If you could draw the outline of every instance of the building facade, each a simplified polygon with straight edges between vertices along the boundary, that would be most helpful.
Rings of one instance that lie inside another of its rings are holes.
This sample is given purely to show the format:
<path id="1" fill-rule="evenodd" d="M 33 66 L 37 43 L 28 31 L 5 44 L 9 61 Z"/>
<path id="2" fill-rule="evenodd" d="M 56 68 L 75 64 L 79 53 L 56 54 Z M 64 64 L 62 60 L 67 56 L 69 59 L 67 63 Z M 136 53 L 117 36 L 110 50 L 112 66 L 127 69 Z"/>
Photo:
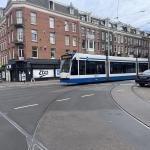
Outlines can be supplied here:
<path id="1" fill-rule="evenodd" d="M 39 69 L 43 69 L 41 67 L 44 63 L 44 59 L 47 66 L 47 60 L 52 60 L 48 62 L 50 66 L 53 59 L 57 60 L 55 65 L 57 67 L 52 69 L 59 69 L 58 65 L 61 55 L 67 52 L 77 52 L 95 54 L 107 54 L 115 56 L 145 57 L 148 57 L 149 53 L 149 34 L 145 32 L 120 22 L 113 22 L 107 18 L 105 19 L 100 19 L 91 15 L 91 14 L 86 12 L 82 12 L 77 9 L 71 4 L 67 6 L 59 3 L 52 0 L 9 0 L 5 9 L 0 9 L 0 67 L 5 68 L 8 72 L 6 76 L 12 81 L 18 81 L 20 73 L 25 72 L 27 77 L 33 74 L 33 68 L 29 72 L 27 67 L 31 60 L 35 60 L 39 65 Z M 25 64 L 20 67 L 12 67 L 12 65 L 16 64 Z M 16 80 L 15 77 L 16 74 L 19 76 Z M 40 67 L 41 61 L 42 63 Z"/>

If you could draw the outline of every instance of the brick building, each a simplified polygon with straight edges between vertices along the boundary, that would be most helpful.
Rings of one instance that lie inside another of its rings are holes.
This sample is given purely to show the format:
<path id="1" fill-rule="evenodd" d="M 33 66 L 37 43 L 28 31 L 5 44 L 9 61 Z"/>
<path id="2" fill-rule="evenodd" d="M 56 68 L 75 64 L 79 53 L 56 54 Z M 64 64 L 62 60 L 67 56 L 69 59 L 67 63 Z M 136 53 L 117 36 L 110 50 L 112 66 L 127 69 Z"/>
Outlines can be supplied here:
<path id="1" fill-rule="evenodd" d="M 28 80 L 30 80 L 33 76 L 34 69 L 59 69 L 59 60 L 61 55 L 67 52 L 71 52 L 76 51 L 84 53 L 99 54 L 106 54 L 109 48 L 109 54 L 117 56 L 144 57 L 148 57 L 149 51 L 149 34 L 145 32 L 120 22 L 113 22 L 107 18 L 105 19 L 100 19 L 91 15 L 91 14 L 86 12 L 82 12 L 77 9 L 71 4 L 67 6 L 51 0 L 9 0 L 5 9 L 0 8 L 0 66 L 6 69 L 6 74 L 7 80 L 18 81 L 22 72 L 25 72 Z"/>

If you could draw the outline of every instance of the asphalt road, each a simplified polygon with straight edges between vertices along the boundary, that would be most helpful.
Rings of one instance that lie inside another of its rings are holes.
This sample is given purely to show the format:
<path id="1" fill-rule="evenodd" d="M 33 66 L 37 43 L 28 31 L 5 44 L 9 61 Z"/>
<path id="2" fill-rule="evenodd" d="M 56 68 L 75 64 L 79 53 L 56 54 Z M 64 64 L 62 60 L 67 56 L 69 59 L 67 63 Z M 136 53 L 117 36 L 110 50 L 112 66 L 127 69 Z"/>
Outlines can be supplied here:
<path id="1" fill-rule="evenodd" d="M 0 147 L 4 150 L 27 150 L 27 140 L 30 144 L 35 136 L 36 140 L 35 143 L 40 141 L 50 150 L 115 150 L 148 150 L 150 146 L 150 130 L 122 110 L 120 108 L 111 97 L 110 91 L 114 84 L 120 84 L 118 83 L 104 83 L 106 84 L 74 86 L 65 86 L 63 87 L 58 85 L 48 86 L 41 86 L 19 88 L 15 87 L 7 90 L 1 89 L 0 92 L 0 141 Z M 40 121 L 38 128 L 36 129 L 39 119 Z"/>

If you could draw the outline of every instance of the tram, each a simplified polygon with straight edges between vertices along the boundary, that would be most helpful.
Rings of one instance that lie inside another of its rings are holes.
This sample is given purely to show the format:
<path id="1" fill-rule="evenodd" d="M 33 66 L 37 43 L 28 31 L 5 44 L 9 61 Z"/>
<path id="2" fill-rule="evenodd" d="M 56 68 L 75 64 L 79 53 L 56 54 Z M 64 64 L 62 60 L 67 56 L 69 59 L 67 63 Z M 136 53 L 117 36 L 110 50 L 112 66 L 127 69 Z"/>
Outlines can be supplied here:
<path id="1" fill-rule="evenodd" d="M 86 54 L 78 53 L 66 54 L 61 57 L 61 67 L 60 78 L 60 82 L 66 84 L 80 84 L 93 83 L 109 81 L 130 80 L 135 79 L 136 75 L 148 69 L 148 59 L 146 58 L 142 58 L 122 57 L 111 56 L 99 55 Z"/>

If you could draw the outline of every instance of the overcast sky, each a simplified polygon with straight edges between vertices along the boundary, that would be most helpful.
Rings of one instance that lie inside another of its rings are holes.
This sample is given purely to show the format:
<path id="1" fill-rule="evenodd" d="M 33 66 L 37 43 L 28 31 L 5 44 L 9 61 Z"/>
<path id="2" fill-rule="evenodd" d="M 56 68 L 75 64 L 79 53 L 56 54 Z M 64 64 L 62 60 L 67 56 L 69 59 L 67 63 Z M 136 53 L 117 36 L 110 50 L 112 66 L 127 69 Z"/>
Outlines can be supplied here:
<path id="1" fill-rule="evenodd" d="M 119 20 L 125 23 L 130 24 L 133 26 L 140 28 L 144 30 L 150 31 L 150 0 L 119 0 L 119 13 L 118 11 Z M 74 6 L 78 8 L 80 10 L 91 12 L 92 12 L 93 15 L 100 17 L 108 17 L 112 19 L 116 18 L 117 16 L 117 12 L 118 0 L 63 0 L 64 5 L 65 4 L 70 4 L 68 3 L 72 2 Z M 0 7 L 4 7 L 6 5 L 7 1 L 8 0 L 1 0 Z M 62 1 L 60 0 L 56 0 L 60 2 Z"/>

